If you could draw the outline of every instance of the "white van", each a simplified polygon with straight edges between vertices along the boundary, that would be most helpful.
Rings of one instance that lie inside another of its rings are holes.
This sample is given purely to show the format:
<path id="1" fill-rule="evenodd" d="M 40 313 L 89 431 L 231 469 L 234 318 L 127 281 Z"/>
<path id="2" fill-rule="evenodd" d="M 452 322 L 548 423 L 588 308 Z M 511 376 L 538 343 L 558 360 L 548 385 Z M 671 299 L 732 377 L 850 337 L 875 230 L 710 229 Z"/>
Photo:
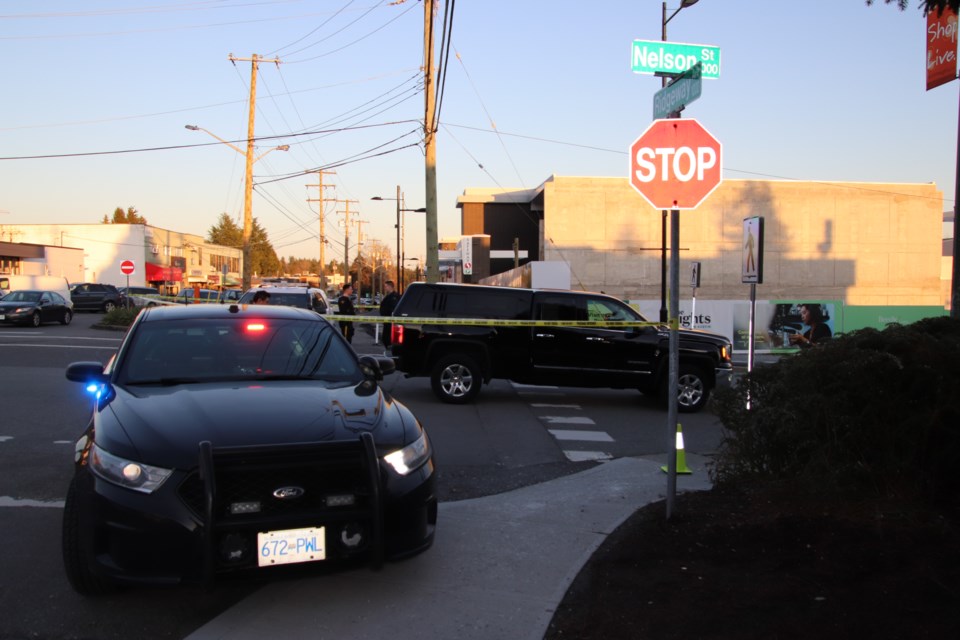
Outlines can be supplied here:
<path id="1" fill-rule="evenodd" d="M 67 300 L 70 300 L 70 289 L 68 281 L 65 277 L 34 275 L 16 275 L 0 274 L 0 297 L 12 291 L 19 290 L 44 290 L 55 291 L 61 295 Z"/>

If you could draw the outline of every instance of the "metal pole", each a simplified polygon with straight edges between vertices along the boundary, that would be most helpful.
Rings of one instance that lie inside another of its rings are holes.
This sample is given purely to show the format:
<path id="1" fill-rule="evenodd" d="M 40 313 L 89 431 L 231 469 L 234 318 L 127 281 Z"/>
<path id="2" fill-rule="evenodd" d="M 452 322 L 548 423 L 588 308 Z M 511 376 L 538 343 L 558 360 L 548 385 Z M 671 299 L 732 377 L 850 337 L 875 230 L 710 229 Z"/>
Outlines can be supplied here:
<path id="1" fill-rule="evenodd" d="M 677 451 L 678 393 L 679 365 L 679 232 L 679 210 L 671 210 L 671 235 L 669 321 L 669 372 L 668 395 L 668 435 L 669 441 L 667 469 L 668 475 L 666 506 L 666 519 L 671 517 L 676 493 Z"/>
<path id="2" fill-rule="evenodd" d="M 667 323 L 666 289 L 667 285 L 667 255 L 666 251 L 667 231 L 667 210 L 661 210 L 661 277 L 660 282 L 661 296 L 661 300 L 659 321 L 662 323 Z M 667 5 L 665 1 L 662 4 L 662 25 L 661 42 L 667 42 Z M 667 77 L 661 77 L 661 87 L 667 86 Z"/>
<path id="3" fill-rule="evenodd" d="M 401 279 L 401 225 L 401 190 L 400 185 L 397 185 L 396 198 L 396 257 L 398 262 L 396 271 L 397 275 L 397 285 L 399 286 Z"/>

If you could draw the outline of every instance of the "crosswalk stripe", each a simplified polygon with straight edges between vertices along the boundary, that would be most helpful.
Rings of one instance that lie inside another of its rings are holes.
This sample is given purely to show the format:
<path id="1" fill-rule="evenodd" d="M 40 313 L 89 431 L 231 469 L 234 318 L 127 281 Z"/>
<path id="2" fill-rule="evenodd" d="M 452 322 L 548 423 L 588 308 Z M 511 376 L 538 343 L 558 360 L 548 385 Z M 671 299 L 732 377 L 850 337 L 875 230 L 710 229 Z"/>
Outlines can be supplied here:
<path id="1" fill-rule="evenodd" d="M 569 430 L 548 429 L 549 433 L 554 436 L 557 440 L 564 441 L 606 442 L 614 442 L 613 438 L 608 434 L 604 432 L 589 431 Z"/>
<path id="2" fill-rule="evenodd" d="M 573 462 L 594 461 L 604 461 L 613 459 L 612 455 L 608 453 L 600 451 L 587 451 L 565 450 L 564 453 L 568 460 Z"/>
<path id="3" fill-rule="evenodd" d="M 568 424 L 591 425 L 597 424 L 589 417 L 571 416 L 539 416 L 540 419 L 550 424 Z"/>

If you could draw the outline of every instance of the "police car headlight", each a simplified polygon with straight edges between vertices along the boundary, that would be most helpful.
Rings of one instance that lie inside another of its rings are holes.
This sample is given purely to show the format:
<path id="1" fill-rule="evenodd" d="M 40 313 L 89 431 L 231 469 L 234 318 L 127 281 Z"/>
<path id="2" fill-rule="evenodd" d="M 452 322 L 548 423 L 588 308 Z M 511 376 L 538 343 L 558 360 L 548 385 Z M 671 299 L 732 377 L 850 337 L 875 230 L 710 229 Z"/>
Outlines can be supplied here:
<path id="1" fill-rule="evenodd" d="M 431 449 L 425 433 L 422 433 L 420 437 L 416 441 L 405 447 L 384 456 L 384 461 L 388 463 L 399 475 L 406 475 L 423 465 L 431 457 Z"/>
<path id="2" fill-rule="evenodd" d="M 97 445 L 92 445 L 88 461 L 91 471 L 100 478 L 116 485 L 144 493 L 151 493 L 160 487 L 165 480 L 172 474 L 172 470 L 130 461 L 106 452 Z"/>

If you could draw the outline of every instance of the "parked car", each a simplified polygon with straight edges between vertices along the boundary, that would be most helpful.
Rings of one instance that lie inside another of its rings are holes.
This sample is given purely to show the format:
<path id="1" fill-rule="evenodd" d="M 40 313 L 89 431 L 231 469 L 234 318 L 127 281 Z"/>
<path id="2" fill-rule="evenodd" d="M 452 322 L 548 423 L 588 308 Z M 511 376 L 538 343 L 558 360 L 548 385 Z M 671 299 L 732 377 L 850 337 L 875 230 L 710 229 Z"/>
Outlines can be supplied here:
<path id="1" fill-rule="evenodd" d="M 130 287 L 119 287 L 118 290 L 119 291 L 126 296 L 137 295 L 148 295 L 159 296 L 160 294 L 159 290 L 154 287 L 147 287 L 134 286 Z"/>
<path id="2" fill-rule="evenodd" d="M 78 283 L 71 289 L 70 295 L 75 311 L 96 311 L 109 312 L 115 308 L 126 304 L 126 299 L 117 287 L 109 284 L 93 283 Z"/>
<path id="3" fill-rule="evenodd" d="M 274 574 L 294 564 L 308 569 L 310 563 L 337 566 L 346 561 L 380 561 L 420 553 L 432 544 L 438 511 L 431 441 L 417 418 L 377 384 L 394 366 L 385 356 L 357 356 L 336 329 L 312 311 L 276 305 L 169 305 L 144 309 L 133 323 L 115 357 L 109 363 L 77 362 L 67 367 L 66 378 L 91 388 L 96 398 L 91 419 L 78 443 L 74 474 L 64 502 L 62 550 L 67 577 L 76 591 L 94 595 L 111 589 L 114 584 L 205 582 L 233 574 Z"/>
<path id="4" fill-rule="evenodd" d="M 180 291 L 174 299 L 177 304 L 190 304 L 195 302 L 200 303 L 215 303 L 219 301 L 220 293 L 218 290 L 208 289 L 199 289 L 199 296 L 195 298 L 193 288 L 185 288 Z"/>
<path id="5" fill-rule="evenodd" d="M 0 322 L 10 324 L 20 324 L 38 327 L 43 323 L 58 322 L 67 326 L 73 318 L 73 304 L 56 291 L 27 290 L 18 290 L 6 294 L 0 301 Z"/>
<path id="6" fill-rule="evenodd" d="M 556 326 L 549 323 L 560 321 L 622 321 L 645 324 L 648 320 L 623 301 L 598 293 L 454 284 L 431 284 L 419 282 L 409 285 L 394 310 L 390 350 L 399 370 L 410 376 L 429 376 L 435 396 L 448 403 L 467 403 L 477 396 L 483 383 L 499 377 L 520 383 L 585 387 L 634 388 L 667 399 L 668 379 L 669 330 L 664 326 Z M 732 345 L 726 337 L 698 330 L 681 330 L 680 334 L 679 411 L 691 412 L 703 409 L 716 383 L 732 375 Z M 469 324 L 432 324 L 422 318 L 462 318 L 492 321 Z M 509 326 L 510 320 L 534 320 L 544 323 L 537 326 Z M 405 324 L 403 317 L 422 319 Z"/>
<path id="7" fill-rule="evenodd" d="M 253 296 L 259 291 L 267 291 L 270 295 L 269 304 L 274 305 L 282 305 L 310 309 L 324 315 L 329 312 L 329 302 L 323 290 L 315 287 L 290 285 L 292 286 L 263 286 L 250 289 L 243 294 L 239 300 L 238 304 L 252 304 Z"/>

